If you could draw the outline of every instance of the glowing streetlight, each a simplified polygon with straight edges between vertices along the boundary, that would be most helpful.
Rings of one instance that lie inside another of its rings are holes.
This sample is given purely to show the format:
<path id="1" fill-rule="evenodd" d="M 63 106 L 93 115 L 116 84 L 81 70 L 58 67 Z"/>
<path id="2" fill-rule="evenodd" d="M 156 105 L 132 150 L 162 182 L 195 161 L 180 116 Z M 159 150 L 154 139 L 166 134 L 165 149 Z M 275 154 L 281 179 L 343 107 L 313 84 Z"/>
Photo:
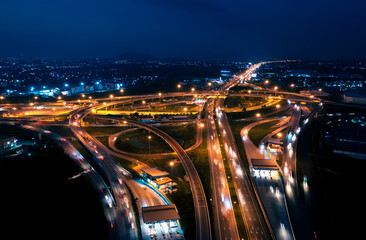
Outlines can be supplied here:
<path id="1" fill-rule="evenodd" d="M 148 136 L 149 150 L 149 157 L 150 155 L 150 141 L 152 137 L 150 135 Z"/>
<path id="2" fill-rule="evenodd" d="M 194 92 L 195 90 L 195 88 L 191 88 L 191 91 Z"/>
<path id="3" fill-rule="evenodd" d="M 120 89 L 120 93 L 123 93 L 124 91 L 124 89 Z"/>
<path id="4" fill-rule="evenodd" d="M 261 115 L 260 113 L 257 113 L 256 116 L 257 117 L 259 118 Z"/>
<path id="5" fill-rule="evenodd" d="M 187 112 L 188 110 L 187 106 L 186 108 L 185 106 L 183 109 L 184 112 Z"/>
<path id="6" fill-rule="evenodd" d="M 266 88 L 268 88 L 269 80 L 265 80 L 265 83 L 264 81 Z"/>

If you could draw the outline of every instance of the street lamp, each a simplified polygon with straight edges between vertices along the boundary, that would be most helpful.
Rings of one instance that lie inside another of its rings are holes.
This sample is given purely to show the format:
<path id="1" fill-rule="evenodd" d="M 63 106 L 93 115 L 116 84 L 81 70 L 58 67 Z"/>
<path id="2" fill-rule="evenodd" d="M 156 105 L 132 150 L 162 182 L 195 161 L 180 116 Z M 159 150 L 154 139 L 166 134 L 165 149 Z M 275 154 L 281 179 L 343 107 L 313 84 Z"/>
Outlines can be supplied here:
<path id="1" fill-rule="evenodd" d="M 289 86 L 291 86 L 293 93 L 294 91 L 295 84 L 293 83 Z"/>
<path id="2" fill-rule="evenodd" d="M 194 92 L 195 90 L 195 88 L 191 88 L 191 91 Z"/>
<path id="3" fill-rule="evenodd" d="M 257 117 L 259 118 L 261 115 L 260 113 L 257 113 L 256 116 Z"/>
<path id="4" fill-rule="evenodd" d="M 276 105 L 277 111 L 277 117 L 279 115 L 278 110 L 280 108 L 280 104 L 278 104 Z"/>
<path id="5" fill-rule="evenodd" d="M 267 89 L 269 87 L 267 85 L 269 84 L 269 80 L 265 80 L 265 85 Z"/>
<path id="6" fill-rule="evenodd" d="M 91 111 L 92 111 L 93 121 L 93 123 L 95 123 L 94 119 L 95 121 L 95 117 L 96 109 L 93 108 Z"/>
<path id="7" fill-rule="evenodd" d="M 150 141 L 152 137 L 150 135 L 148 136 L 149 150 L 149 158 L 150 156 Z"/>

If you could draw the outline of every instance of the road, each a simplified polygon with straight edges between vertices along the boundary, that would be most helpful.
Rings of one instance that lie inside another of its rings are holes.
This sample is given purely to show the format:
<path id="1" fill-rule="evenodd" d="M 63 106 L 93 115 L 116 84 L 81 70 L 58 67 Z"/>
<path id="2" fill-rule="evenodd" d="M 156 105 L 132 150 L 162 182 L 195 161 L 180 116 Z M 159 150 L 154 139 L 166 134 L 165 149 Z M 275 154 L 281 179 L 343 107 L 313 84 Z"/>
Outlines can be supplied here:
<path id="1" fill-rule="evenodd" d="M 239 239 L 239 235 L 236 222 L 229 189 L 222 156 L 221 153 L 221 149 L 214 120 L 214 99 L 211 99 L 207 102 L 205 116 L 206 122 L 208 155 L 209 159 L 212 194 L 214 221 L 216 239 Z"/>
<path id="2" fill-rule="evenodd" d="M 118 239 L 118 232 L 115 230 L 114 225 L 115 213 L 110 204 L 106 196 L 111 196 L 110 192 L 105 183 L 98 173 L 92 167 L 75 148 L 71 143 L 57 134 L 50 131 L 27 125 L 21 125 L 22 128 L 29 131 L 36 132 L 39 134 L 45 135 L 46 137 L 51 139 L 58 144 L 58 146 L 62 147 L 63 149 L 77 165 L 81 167 L 82 171 L 78 174 L 70 178 L 70 180 L 74 178 L 78 177 L 82 175 L 86 175 L 92 184 L 98 191 L 104 211 L 106 217 L 110 223 L 111 228 L 109 229 L 110 233 L 110 239 Z"/>
<path id="3" fill-rule="evenodd" d="M 126 184 L 122 184 L 127 180 L 120 170 L 120 167 L 104 149 L 101 144 L 88 134 L 81 126 L 81 119 L 92 109 L 86 108 L 85 109 L 81 109 L 70 117 L 70 128 L 79 140 L 95 158 L 97 164 L 98 164 L 111 191 L 113 196 L 107 196 L 113 206 L 115 214 L 114 224 L 119 235 L 117 239 L 138 239 L 139 237 L 136 225 L 136 218 L 131 203 L 132 199 L 127 187 Z"/>
<path id="4" fill-rule="evenodd" d="M 210 219 L 206 197 L 201 181 L 193 163 L 187 154 L 181 146 L 170 136 L 164 132 L 150 125 L 131 120 L 109 117 L 99 117 L 107 120 L 118 121 L 125 121 L 129 124 L 137 126 L 145 129 L 154 133 L 166 141 L 172 148 L 177 154 L 182 164 L 189 179 L 191 189 L 193 197 L 193 201 L 195 210 L 196 224 L 196 239 L 212 239 L 211 232 Z"/>
<path id="5" fill-rule="evenodd" d="M 168 205 L 172 203 L 169 200 L 163 196 L 157 193 L 153 187 L 143 180 L 135 178 L 136 179 L 127 179 L 126 183 L 130 188 L 135 199 L 139 214 L 142 239 L 149 240 L 156 236 L 158 240 L 159 239 L 184 239 L 182 229 L 181 231 L 180 226 L 177 221 L 170 221 L 170 224 L 164 223 L 143 223 L 142 208 L 144 207 L 153 206 Z M 169 233 L 173 236 L 171 238 Z M 172 223 L 175 227 L 172 227 Z"/>
<path id="6" fill-rule="evenodd" d="M 142 207 L 150 206 L 154 206 L 170 204 L 172 203 L 162 194 L 158 190 L 142 179 L 134 177 L 133 180 L 129 177 L 124 179 L 124 181 L 132 192 L 133 198 L 136 204 L 139 215 L 140 223 L 141 234 L 143 239 L 151 239 L 151 237 L 157 237 L 157 239 L 184 239 L 183 232 L 179 224 L 175 221 L 171 221 L 170 225 L 164 224 L 164 225 L 148 223 L 143 223 L 142 211 Z M 149 166 L 143 163 L 138 160 L 121 154 L 113 151 L 102 145 L 103 149 L 111 155 L 130 161 L 136 164 Z M 131 174 L 123 168 L 119 166 L 119 171 L 123 174 L 131 176 Z M 171 238 L 169 232 L 173 233 Z M 175 227 L 173 228 L 171 227 L 172 223 Z M 94 140 L 98 142 L 95 138 Z"/>
<path id="7" fill-rule="evenodd" d="M 116 152 L 126 155 L 138 157 L 143 157 L 149 155 L 147 154 L 139 153 L 127 152 L 120 149 L 116 147 L 115 143 L 118 137 L 123 134 L 137 130 L 139 128 L 130 128 L 123 131 L 110 135 L 108 139 L 108 144 L 111 149 Z M 196 126 L 196 141 L 193 145 L 186 149 L 184 150 L 187 152 L 191 151 L 195 149 L 201 145 L 202 141 L 202 129 L 201 125 L 199 121 L 197 121 Z M 174 152 L 162 153 L 154 153 L 150 154 L 150 157 L 154 157 L 169 156 L 177 154 L 173 151 Z M 179 125 L 177 124 L 173 125 L 170 123 L 166 125 L 175 126 Z M 158 125 L 163 127 L 163 124 Z"/>
<path id="8" fill-rule="evenodd" d="M 247 159 L 248 159 L 251 176 L 253 182 L 264 211 L 271 226 L 272 231 L 276 239 L 294 239 L 292 227 L 289 217 L 286 202 L 284 188 L 281 179 L 277 176 L 269 176 L 257 174 L 251 169 L 252 167 L 251 159 L 268 159 L 268 155 L 265 148 L 258 148 L 250 139 L 248 135 L 251 128 L 264 123 L 275 120 L 276 119 L 265 119 L 250 124 L 243 128 L 240 133 Z"/>
<path id="9" fill-rule="evenodd" d="M 248 230 L 249 238 L 254 239 L 272 239 L 271 233 L 264 218 L 260 208 L 257 203 L 256 197 L 251 186 L 250 181 L 240 158 L 240 155 L 228 120 L 225 112 L 221 111 L 223 105 L 224 99 L 217 99 L 216 113 L 217 119 L 220 130 L 221 136 L 225 146 L 225 149 L 232 177 L 235 184 L 235 188 L 241 210 L 242 216 Z"/>
<path id="10" fill-rule="evenodd" d="M 313 170 L 309 168 L 307 163 L 301 163 L 300 161 L 301 176 L 298 176 L 297 149 L 298 140 L 301 133 L 305 129 L 321 108 L 323 104 L 321 102 L 310 114 L 308 109 L 299 108 L 292 120 L 293 120 L 285 140 L 284 145 L 282 171 L 283 178 L 286 183 L 286 197 L 291 216 L 294 220 L 294 229 L 300 239 L 305 239 L 314 236 L 314 232 L 320 231 L 316 229 L 318 226 L 318 219 L 312 219 L 311 213 L 314 209 L 314 202 L 310 200 L 312 195 L 311 178 L 309 182 L 308 178 Z M 300 126 L 300 113 L 302 110 L 307 117 L 304 121 L 302 126 Z"/>

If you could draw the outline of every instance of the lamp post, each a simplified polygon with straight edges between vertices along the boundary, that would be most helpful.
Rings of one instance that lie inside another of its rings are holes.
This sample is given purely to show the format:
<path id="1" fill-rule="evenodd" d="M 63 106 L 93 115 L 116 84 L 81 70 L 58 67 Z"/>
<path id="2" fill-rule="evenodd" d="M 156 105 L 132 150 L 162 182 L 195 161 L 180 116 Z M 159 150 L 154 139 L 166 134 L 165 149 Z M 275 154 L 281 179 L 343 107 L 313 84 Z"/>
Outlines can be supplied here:
<path id="1" fill-rule="evenodd" d="M 150 157 L 150 141 L 152 137 L 149 135 L 148 138 L 149 152 L 149 159 Z"/>
<path id="2" fill-rule="evenodd" d="M 268 88 L 269 80 L 265 80 L 265 86 L 267 90 Z"/>
<path id="3" fill-rule="evenodd" d="M 280 107 L 280 104 L 278 104 L 276 105 L 277 111 L 277 118 L 279 114 L 279 112 L 278 111 Z"/>
<path id="4" fill-rule="evenodd" d="M 95 117 L 96 109 L 93 108 L 92 111 L 93 119 L 94 124 L 95 122 Z"/>
<path id="5" fill-rule="evenodd" d="M 292 92 L 294 92 L 294 90 L 295 84 L 293 83 L 290 85 L 292 89 Z"/>

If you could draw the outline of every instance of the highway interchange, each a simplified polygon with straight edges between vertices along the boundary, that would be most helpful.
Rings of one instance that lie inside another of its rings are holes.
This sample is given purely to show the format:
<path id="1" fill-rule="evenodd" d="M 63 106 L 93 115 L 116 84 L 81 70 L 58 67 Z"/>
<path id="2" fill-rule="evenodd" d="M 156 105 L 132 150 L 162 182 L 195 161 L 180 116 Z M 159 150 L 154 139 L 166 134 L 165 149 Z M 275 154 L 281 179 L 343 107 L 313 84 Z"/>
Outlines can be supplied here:
<path id="1" fill-rule="evenodd" d="M 202 120 L 205 124 L 208 150 L 208 157 L 212 196 L 206 196 L 202 183 L 194 164 L 185 151 L 173 138 L 161 130 L 149 124 L 125 118 L 120 118 L 109 115 L 94 117 L 106 120 L 123 122 L 138 128 L 146 129 L 166 141 L 179 158 L 188 177 L 192 194 L 195 212 L 196 232 L 196 239 L 212 239 L 214 234 L 215 239 L 240 239 L 237 225 L 237 221 L 243 221 L 246 228 L 245 239 L 295 239 L 287 207 L 285 194 L 289 195 L 297 192 L 298 186 L 296 172 L 296 152 L 297 137 L 300 131 L 300 122 L 301 112 L 310 113 L 297 105 L 291 104 L 290 108 L 292 112 L 291 118 L 282 119 L 283 124 L 278 127 L 290 127 L 289 134 L 284 143 L 284 156 L 283 165 L 278 167 L 282 178 L 276 175 L 270 178 L 258 177 L 249 169 L 245 169 L 234 136 L 230 126 L 229 121 L 224 110 L 224 98 L 228 96 L 229 89 L 240 82 L 249 81 L 251 74 L 262 65 L 269 62 L 263 62 L 252 66 L 243 73 L 232 79 L 214 91 L 165 93 L 163 97 L 186 96 L 199 96 L 207 100 Z M 135 163 L 140 162 L 130 156 L 110 150 L 87 132 L 83 127 L 83 119 L 97 109 L 101 109 L 110 106 L 146 99 L 162 98 L 160 94 L 136 95 L 93 100 L 90 104 L 70 113 L 69 126 L 76 137 L 93 156 L 99 166 L 97 170 L 101 178 L 94 177 L 103 191 L 105 206 L 111 225 L 111 239 L 155 239 L 183 239 L 182 231 L 178 231 L 173 237 L 169 236 L 171 231 L 170 227 L 157 224 L 153 226 L 143 223 L 141 213 L 141 207 L 171 204 L 168 199 L 145 182 L 137 178 L 130 178 L 131 174 L 117 163 L 111 155 L 120 157 Z M 255 122 L 247 125 L 240 133 L 247 160 L 255 158 L 265 159 L 272 156 L 259 146 L 255 146 L 249 138 L 248 133 L 252 127 L 276 119 L 264 117 L 255 118 Z M 281 95 L 291 102 L 297 101 L 308 102 L 318 102 L 320 100 L 311 96 L 306 97 L 293 93 L 263 89 L 239 95 L 264 98 L 271 94 Z M 233 181 L 242 219 L 235 219 L 232 200 L 224 167 L 224 155 L 230 170 L 230 174 Z M 64 148 L 72 155 L 80 155 L 68 145 L 72 145 L 61 139 L 60 144 L 68 144 Z M 135 201 L 138 208 L 138 216 L 134 213 L 131 201 Z M 208 200 L 213 202 L 211 221 Z M 83 165 L 86 171 L 95 171 L 88 165 Z M 304 126 L 315 116 L 311 113 Z M 320 110 L 322 104 L 318 105 L 315 112 Z M 185 210 L 178 208 L 178 213 Z M 220 147 L 220 139 L 224 144 Z M 79 164 L 87 164 L 84 160 Z M 136 224 L 139 218 L 141 223 Z M 43 131 L 38 129 L 32 129 L 36 131 Z M 151 228 L 155 229 L 153 234 Z"/>

